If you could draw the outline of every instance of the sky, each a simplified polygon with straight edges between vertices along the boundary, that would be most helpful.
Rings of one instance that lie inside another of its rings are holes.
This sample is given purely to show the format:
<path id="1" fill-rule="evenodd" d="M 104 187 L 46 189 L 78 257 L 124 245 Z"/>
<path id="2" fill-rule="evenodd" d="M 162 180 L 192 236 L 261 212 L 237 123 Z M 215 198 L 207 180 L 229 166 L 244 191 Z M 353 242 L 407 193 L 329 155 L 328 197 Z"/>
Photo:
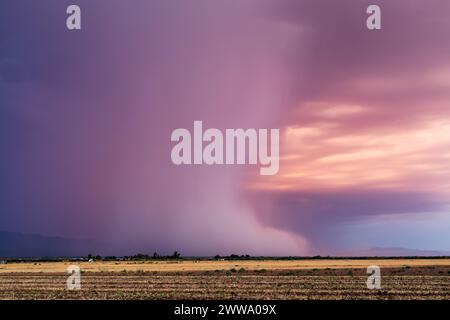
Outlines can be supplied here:
<path id="1" fill-rule="evenodd" d="M 72 238 L 101 240 L 120 253 L 179 251 L 189 255 L 241 254 L 266 255 L 335 254 L 372 247 L 394 247 L 450 251 L 450 18 L 450 3 L 445 0 L 416 1 L 304 0 L 241 0 L 213 1 L 201 0 L 107 1 L 5 0 L 0 2 L 0 230 Z M 260 176 L 257 168 L 249 166 L 175 166 L 171 161 L 171 132 L 177 128 L 192 128 L 195 119 L 210 128 L 280 128 L 280 170 L 276 176 Z M 72 3 L 81 6 L 82 31 L 66 30 L 66 7 Z M 382 9 L 382 30 L 371 31 L 366 28 L 366 7 L 377 3 Z"/>

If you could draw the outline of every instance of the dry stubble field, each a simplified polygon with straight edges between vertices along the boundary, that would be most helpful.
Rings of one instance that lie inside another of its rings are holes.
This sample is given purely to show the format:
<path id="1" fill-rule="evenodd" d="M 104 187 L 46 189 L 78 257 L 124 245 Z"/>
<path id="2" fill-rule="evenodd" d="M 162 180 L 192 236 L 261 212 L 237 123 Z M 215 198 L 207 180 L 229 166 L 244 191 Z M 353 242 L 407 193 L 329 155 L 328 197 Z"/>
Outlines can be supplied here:
<path id="1" fill-rule="evenodd" d="M 0 299 L 445 299 L 450 300 L 450 259 L 375 259 L 373 260 L 271 260 L 203 261 L 183 260 L 179 261 L 111 262 L 77 263 L 65 262 L 43 263 L 13 263 L 0 265 Z M 69 291 L 66 287 L 66 268 L 72 264 L 77 264 L 81 269 L 81 290 Z M 382 290 L 368 290 L 366 284 L 367 279 L 366 268 L 370 265 L 381 266 L 382 280 Z"/>

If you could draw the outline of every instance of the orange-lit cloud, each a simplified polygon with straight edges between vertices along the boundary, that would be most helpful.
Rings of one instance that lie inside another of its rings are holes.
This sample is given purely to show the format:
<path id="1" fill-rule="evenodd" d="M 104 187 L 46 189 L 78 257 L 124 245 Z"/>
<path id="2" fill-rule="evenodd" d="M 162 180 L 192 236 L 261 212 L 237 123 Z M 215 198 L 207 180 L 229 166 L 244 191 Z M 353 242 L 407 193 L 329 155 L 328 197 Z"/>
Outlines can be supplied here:
<path id="1" fill-rule="evenodd" d="M 306 190 L 311 189 L 349 187 L 392 188 L 404 190 L 424 190 L 440 192 L 450 191 L 450 166 L 448 160 L 448 150 L 450 150 L 450 121 L 442 120 L 425 121 L 417 124 L 416 128 L 376 128 L 366 132 L 344 133 L 339 132 L 340 125 L 339 118 L 328 122 L 314 124 L 307 128 L 288 126 L 284 131 L 280 173 L 272 179 L 261 179 L 252 186 L 256 188 L 271 189 Z"/>

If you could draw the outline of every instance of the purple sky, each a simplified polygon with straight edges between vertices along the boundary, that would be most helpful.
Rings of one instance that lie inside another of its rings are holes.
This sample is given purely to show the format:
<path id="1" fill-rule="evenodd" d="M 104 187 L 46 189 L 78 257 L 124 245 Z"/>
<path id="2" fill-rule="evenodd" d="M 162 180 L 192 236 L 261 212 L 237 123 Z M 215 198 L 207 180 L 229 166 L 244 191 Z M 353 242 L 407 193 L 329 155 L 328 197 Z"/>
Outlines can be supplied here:
<path id="1" fill-rule="evenodd" d="M 326 253 L 380 246 L 450 250 L 450 147 L 450 4 L 447 0 L 409 1 L 230 0 L 226 1 L 189 0 L 121 1 L 21 1 L 5 0 L 0 6 L 0 230 L 80 238 L 94 238 L 110 243 L 120 252 L 155 251 L 202 255 L 238 253 L 290 255 Z M 280 173 L 274 177 L 261 177 L 255 167 L 229 166 L 174 167 L 170 159 L 170 133 L 177 128 L 192 128 L 194 119 L 211 128 L 281 128 Z M 82 8 L 82 31 L 68 32 L 65 27 L 65 8 L 74 2 Z M 366 6 L 377 3 L 382 7 L 382 31 L 366 30 Z"/>

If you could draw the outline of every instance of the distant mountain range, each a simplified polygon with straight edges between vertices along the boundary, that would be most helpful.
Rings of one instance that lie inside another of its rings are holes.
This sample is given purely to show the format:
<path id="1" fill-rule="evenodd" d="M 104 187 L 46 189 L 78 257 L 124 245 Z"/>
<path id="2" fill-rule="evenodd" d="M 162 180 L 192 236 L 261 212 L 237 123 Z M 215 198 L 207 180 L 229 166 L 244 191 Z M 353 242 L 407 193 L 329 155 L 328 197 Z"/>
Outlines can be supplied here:
<path id="1" fill-rule="evenodd" d="M 387 248 L 372 248 L 359 250 L 355 250 L 343 253 L 342 255 L 352 257 L 362 256 L 379 257 L 391 257 L 414 256 L 450 256 L 450 251 L 423 250 L 397 247 L 389 247 Z"/>
<path id="2" fill-rule="evenodd" d="M 0 231 L 0 257 L 17 258 L 38 258 L 46 257 L 50 258 L 57 257 L 68 257 L 85 256 L 89 254 L 89 253 L 96 254 L 102 251 L 106 246 L 106 245 L 97 241 L 85 239 L 79 239 L 81 240 L 58 237 L 53 237 L 31 234 L 25 234 L 14 232 L 4 232 Z"/>

